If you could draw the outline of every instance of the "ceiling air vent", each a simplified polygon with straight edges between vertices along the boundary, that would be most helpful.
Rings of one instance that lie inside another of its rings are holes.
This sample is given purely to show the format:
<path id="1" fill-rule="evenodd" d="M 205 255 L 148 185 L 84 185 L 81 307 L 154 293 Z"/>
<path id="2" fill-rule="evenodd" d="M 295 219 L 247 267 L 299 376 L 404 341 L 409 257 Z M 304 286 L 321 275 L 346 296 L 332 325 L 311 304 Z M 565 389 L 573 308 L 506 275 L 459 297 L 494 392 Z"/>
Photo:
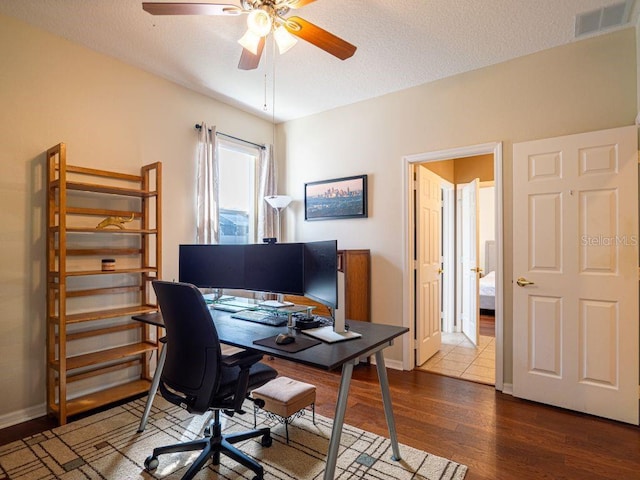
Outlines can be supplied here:
<path id="1" fill-rule="evenodd" d="M 634 0 L 627 0 L 598 9 L 583 13 L 576 16 L 575 29 L 575 38 L 592 34 L 612 28 L 623 26 L 629 21 L 630 15 Z"/>

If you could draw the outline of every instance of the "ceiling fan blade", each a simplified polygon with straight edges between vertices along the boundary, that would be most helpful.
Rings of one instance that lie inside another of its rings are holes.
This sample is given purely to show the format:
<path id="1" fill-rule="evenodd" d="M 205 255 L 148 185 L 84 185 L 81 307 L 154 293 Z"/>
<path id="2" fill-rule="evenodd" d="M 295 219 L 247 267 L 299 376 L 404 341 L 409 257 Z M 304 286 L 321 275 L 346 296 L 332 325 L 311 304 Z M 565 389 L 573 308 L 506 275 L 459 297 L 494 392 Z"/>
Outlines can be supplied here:
<path id="1" fill-rule="evenodd" d="M 297 9 L 305 6 L 306 5 L 316 1 L 317 0 L 287 0 L 286 2 L 286 6 L 290 8 Z"/>
<path id="2" fill-rule="evenodd" d="M 148 2 L 142 2 L 143 10 L 153 15 L 239 15 L 244 11 L 236 5 L 228 4 L 202 3 L 170 3 Z"/>
<path id="3" fill-rule="evenodd" d="M 286 19 L 284 24 L 286 29 L 292 34 L 309 42 L 321 49 L 343 60 L 351 57 L 355 52 L 357 47 L 321 28 L 299 17 L 294 16 Z"/>
<path id="4" fill-rule="evenodd" d="M 263 50 L 265 45 L 265 40 L 262 36 L 258 45 L 258 49 L 257 54 L 253 55 L 255 54 L 244 48 L 243 49 L 238 66 L 239 69 L 244 70 L 252 70 L 257 68 L 259 64 Z"/>

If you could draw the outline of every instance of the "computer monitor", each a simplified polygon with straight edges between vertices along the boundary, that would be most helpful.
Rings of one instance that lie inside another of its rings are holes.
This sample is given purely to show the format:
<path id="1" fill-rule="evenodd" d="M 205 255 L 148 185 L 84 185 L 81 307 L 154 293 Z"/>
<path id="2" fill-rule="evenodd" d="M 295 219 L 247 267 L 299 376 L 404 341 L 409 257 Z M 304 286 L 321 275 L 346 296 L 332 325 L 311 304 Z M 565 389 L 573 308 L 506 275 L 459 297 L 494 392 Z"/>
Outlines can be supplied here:
<path id="1" fill-rule="evenodd" d="M 312 299 L 334 309 L 338 308 L 337 254 L 337 240 L 331 240 L 329 241 L 310 242 L 304 244 L 304 296 Z"/>
<path id="2" fill-rule="evenodd" d="M 199 288 L 221 288 L 238 289 L 296 295 L 303 295 L 334 309 L 338 307 L 337 258 L 337 240 L 304 243 L 247 244 L 219 245 L 179 245 L 179 281 L 193 284 Z"/>
<path id="3" fill-rule="evenodd" d="M 199 288 L 222 288 L 245 289 L 245 245 L 219 245 L 199 244 L 197 245 L 179 245 L 179 281 L 193 284 Z"/>
<path id="4" fill-rule="evenodd" d="M 245 245 L 245 289 L 250 290 L 285 294 L 304 295 L 304 260 L 302 243 L 275 243 L 273 244 L 253 244 Z"/>

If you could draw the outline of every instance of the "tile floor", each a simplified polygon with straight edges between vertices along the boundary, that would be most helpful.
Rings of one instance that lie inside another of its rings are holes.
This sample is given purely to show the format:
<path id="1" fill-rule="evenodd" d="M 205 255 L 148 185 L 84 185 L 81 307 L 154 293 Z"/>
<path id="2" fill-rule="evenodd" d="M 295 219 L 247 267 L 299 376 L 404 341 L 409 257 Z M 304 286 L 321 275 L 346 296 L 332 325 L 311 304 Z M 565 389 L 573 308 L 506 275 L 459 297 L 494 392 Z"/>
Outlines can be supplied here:
<path id="1" fill-rule="evenodd" d="M 441 349 L 430 359 L 424 364 L 418 367 L 419 369 L 448 376 L 457 377 L 485 384 L 495 385 L 495 337 L 481 335 L 479 345 L 475 346 L 461 333 L 443 333 Z"/>

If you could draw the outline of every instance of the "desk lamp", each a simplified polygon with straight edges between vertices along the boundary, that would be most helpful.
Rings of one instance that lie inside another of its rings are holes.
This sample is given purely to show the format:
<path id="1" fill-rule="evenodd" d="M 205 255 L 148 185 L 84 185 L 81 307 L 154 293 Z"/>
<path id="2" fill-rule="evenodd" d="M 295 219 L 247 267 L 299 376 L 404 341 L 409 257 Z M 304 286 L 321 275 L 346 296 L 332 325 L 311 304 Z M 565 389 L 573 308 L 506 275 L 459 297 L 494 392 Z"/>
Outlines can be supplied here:
<path id="1" fill-rule="evenodd" d="M 277 240 L 280 241 L 281 226 L 280 213 L 291 203 L 292 199 L 290 196 L 284 195 L 274 195 L 263 197 L 276 211 L 277 217 Z"/>

